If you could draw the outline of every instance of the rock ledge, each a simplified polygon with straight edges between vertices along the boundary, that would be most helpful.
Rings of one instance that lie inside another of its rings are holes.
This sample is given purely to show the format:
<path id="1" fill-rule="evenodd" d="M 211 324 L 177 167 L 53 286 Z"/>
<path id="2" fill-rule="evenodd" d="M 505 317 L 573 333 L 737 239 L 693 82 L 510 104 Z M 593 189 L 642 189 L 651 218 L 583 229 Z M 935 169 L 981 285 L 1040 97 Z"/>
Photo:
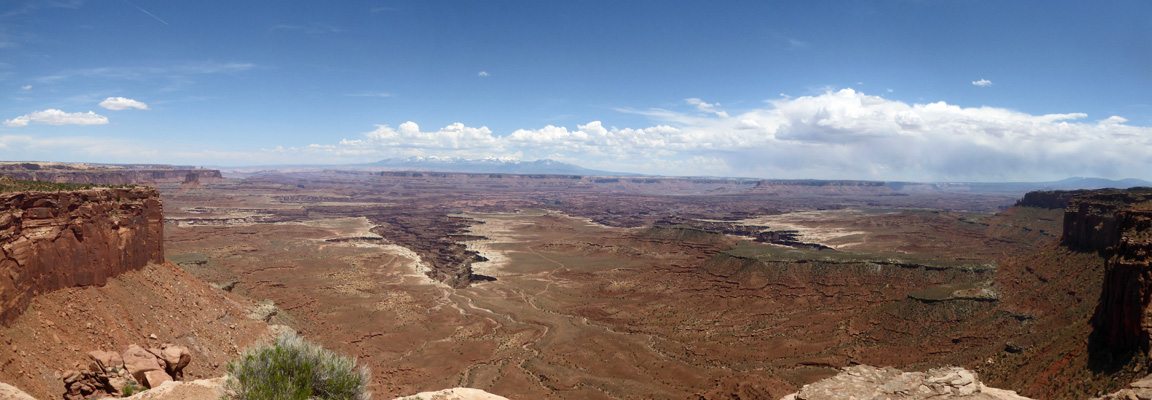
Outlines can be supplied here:
<path id="1" fill-rule="evenodd" d="M 891 367 L 879 368 L 863 365 L 857 365 L 844 368 L 841 374 L 804 386 L 799 392 L 786 396 L 780 400 L 864 400 L 918 400 L 925 399 L 942 400 L 946 399 L 963 400 L 1029 400 L 1012 391 L 988 387 L 982 384 L 975 373 L 960 367 L 948 367 L 933 369 L 926 372 L 904 372 Z"/>

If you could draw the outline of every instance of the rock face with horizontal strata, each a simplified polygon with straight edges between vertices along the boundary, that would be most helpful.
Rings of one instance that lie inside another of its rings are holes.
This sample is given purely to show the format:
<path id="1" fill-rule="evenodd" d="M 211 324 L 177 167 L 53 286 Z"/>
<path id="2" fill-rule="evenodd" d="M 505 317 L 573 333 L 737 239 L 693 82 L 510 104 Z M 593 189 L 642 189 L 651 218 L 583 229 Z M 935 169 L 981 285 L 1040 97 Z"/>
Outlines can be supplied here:
<path id="1" fill-rule="evenodd" d="M 1121 210 L 1127 209 L 1136 204 L 1152 201 L 1152 190 L 1144 189 L 1132 190 L 1104 190 L 1078 194 L 1069 201 L 1065 213 L 1061 243 L 1079 250 L 1104 252 L 1111 246 L 1116 245 L 1124 228 L 1117 226 L 1117 219 Z"/>
<path id="2" fill-rule="evenodd" d="M 1106 266 L 1104 285 L 1093 321 L 1095 327 L 1105 343 L 1113 350 L 1124 351 L 1138 346 L 1146 352 L 1152 343 L 1152 271 L 1152 262 L 1149 258 L 1152 253 L 1152 209 L 1137 206 L 1117 211 L 1113 219 L 1116 242 L 1106 250 L 1109 256 Z"/>
<path id="3" fill-rule="evenodd" d="M 0 174 L 21 180 L 67 183 L 110 185 L 145 184 L 154 184 L 158 182 L 186 182 L 193 177 L 198 181 L 202 180 L 221 179 L 222 175 L 219 170 L 197 168 L 190 166 L 148 165 L 100 165 L 73 163 L 35 162 L 0 162 Z"/>
<path id="4" fill-rule="evenodd" d="M 933 369 L 926 372 L 904 372 L 891 367 L 879 368 L 863 365 L 845 367 L 840 374 L 805 386 L 799 392 L 786 396 L 780 400 L 916 400 L 924 399 L 943 400 L 1029 400 L 1013 391 L 987 387 L 980 382 L 975 372 L 959 367 L 949 367 Z"/>
<path id="5" fill-rule="evenodd" d="M 0 323 L 8 323 L 23 312 L 33 296 L 62 288 L 105 284 L 109 278 L 130 270 L 137 270 L 152 262 L 164 262 L 162 205 L 159 193 L 154 188 L 107 188 L 61 192 L 19 192 L 0 195 Z"/>

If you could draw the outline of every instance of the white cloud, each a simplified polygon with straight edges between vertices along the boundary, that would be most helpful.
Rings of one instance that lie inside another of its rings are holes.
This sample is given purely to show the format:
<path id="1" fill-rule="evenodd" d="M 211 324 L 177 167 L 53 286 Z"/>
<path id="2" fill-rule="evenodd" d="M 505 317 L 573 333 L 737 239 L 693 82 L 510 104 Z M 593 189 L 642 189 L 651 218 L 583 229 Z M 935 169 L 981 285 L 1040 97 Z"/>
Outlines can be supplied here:
<path id="1" fill-rule="evenodd" d="M 20 88 L 23 90 L 30 90 L 32 87 L 32 85 L 25 85 Z"/>
<path id="2" fill-rule="evenodd" d="M 1126 125 L 1126 119 L 1116 116 L 1093 122 L 1084 113 L 1031 114 L 995 107 L 963 107 L 943 102 L 911 104 L 846 89 L 818 95 L 775 99 L 762 107 L 731 114 L 731 118 L 716 118 L 717 106 L 695 98 L 684 100 L 697 108 L 687 114 L 663 109 L 617 109 L 622 112 L 647 116 L 653 123 L 643 128 L 614 127 L 597 120 L 571 127 L 548 125 L 538 128 L 523 128 L 501 136 L 484 127 L 474 128 L 458 123 L 425 133 L 413 122 L 406 122 L 397 128 L 381 125 L 361 138 L 337 143 L 277 150 L 276 154 L 362 162 L 389 157 L 424 155 L 482 158 L 497 155 L 518 155 L 523 159 L 552 158 L 593 168 L 668 175 L 726 175 L 795 178 L 907 180 L 918 181 L 980 180 L 1015 181 L 1058 179 L 1070 176 L 1152 177 L 1152 128 Z"/>
<path id="3" fill-rule="evenodd" d="M 478 71 L 478 76 L 481 77 L 489 77 L 490 75 L 488 72 L 484 71 L 480 71 L 479 73 Z"/>
<path id="4" fill-rule="evenodd" d="M 91 111 L 84 113 L 67 113 L 57 109 L 49 109 L 35 112 L 4 121 L 4 125 L 12 127 L 23 127 L 27 126 L 32 122 L 36 122 L 51 125 L 103 125 L 109 123 L 106 117 L 98 115 Z"/>
<path id="5" fill-rule="evenodd" d="M 689 98 L 684 100 L 687 103 L 696 106 L 698 110 L 708 113 L 714 114 L 722 118 L 729 118 L 729 114 L 725 111 L 715 109 L 719 106 L 719 103 L 711 104 L 705 102 L 698 98 Z"/>
<path id="6" fill-rule="evenodd" d="M 981 79 L 977 81 L 972 81 L 972 85 L 978 86 L 981 87 L 988 87 L 993 85 L 993 82 L 989 80 L 985 79 Z"/>
<path id="7" fill-rule="evenodd" d="M 163 151 L 159 145 L 104 138 L 20 136 L 0 136 L 0 158 L 70 158 L 109 162 L 142 161 L 198 163 L 208 162 L 250 164 L 298 162 L 366 162 L 392 157 L 423 156 L 451 156 L 473 158 L 509 156 L 525 159 L 551 158 L 592 168 L 669 175 L 717 175 L 783 178 L 862 179 L 925 181 L 1032 181 L 1058 179 L 1070 176 L 1133 177 L 1152 177 L 1152 128 L 1128 125 L 1128 119 L 1115 115 L 1100 120 L 1078 112 L 1032 114 L 996 107 L 964 107 L 941 101 L 921 104 L 906 103 L 847 89 L 794 98 L 783 96 L 752 109 L 728 110 L 731 118 L 716 118 L 720 105 L 693 98 L 684 101 L 694 108 L 680 112 L 663 109 L 621 109 L 617 111 L 644 116 L 651 122 L 634 127 L 618 127 L 597 119 L 583 124 L 525 127 L 506 134 L 458 123 L 427 130 L 411 121 L 394 126 L 380 125 L 358 137 L 334 142 L 247 152 L 230 150 Z M 107 118 L 92 113 L 67 113 L 54 109 L 39 111 L 4 121 L 4 125 L 16 127 L 33 124 L 107 124 Z"/>
<path id="8" fill-rule="evenodd" d="M 385 147 L 390 148 L 456 149 L 494 149 L 500 144 L 487 127 L 473 128 L 467 127 L 460 123 L 456 123 L 440 129 L 434 132 L 422 132 L 416 122 L 408 121 L 394 129 L 387 125 L 377 125 L 377 129 L 365 134 L 365 139 L 340 141 L 340 145 L 346 148 L 353 147 L 364 149 Z"/>
<path id="9" fill-rule="evenodd" d="M 145 103 L 135 100 L 122 97 L 109 97 L 99 103 L 100 107 L 111 110 L 123 110 L 133 108 L 143 110 L 149 110 L 149 107 Z"/>
<path id="10" fill-rule="evenodd" d="M 1098 121 L 1098 124 L 1105 125 L 1117 125 L 1122 124 L 1128 122 L 1128 119 L 1118 116 L 1111 116 L 1103 120 Z"/>

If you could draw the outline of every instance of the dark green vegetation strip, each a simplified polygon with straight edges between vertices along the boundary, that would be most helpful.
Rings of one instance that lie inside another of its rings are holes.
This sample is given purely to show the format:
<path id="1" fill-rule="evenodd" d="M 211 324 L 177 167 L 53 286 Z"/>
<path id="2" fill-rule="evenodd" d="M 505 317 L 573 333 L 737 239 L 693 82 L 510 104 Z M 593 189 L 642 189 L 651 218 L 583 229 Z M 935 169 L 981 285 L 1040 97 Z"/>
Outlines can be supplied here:
<path id="1" fill-rule="evenodd" d="M 32 191 L 41 192 L 67 191 L 84 190 L 96 188 L 133 188 L 138 185 L 107 185 L 91 184 L 65 183 L 38 181 L 30 181 L 18 180 L 5 176 L 0 176 L 0 193 Z"/>

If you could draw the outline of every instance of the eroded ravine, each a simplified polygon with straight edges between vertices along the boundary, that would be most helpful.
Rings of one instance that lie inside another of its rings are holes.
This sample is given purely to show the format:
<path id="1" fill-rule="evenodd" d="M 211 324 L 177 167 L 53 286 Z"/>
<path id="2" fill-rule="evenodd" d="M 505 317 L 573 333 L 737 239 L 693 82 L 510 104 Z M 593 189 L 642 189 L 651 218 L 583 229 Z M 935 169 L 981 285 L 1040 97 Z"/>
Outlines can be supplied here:
<path id="1" fill-rule="evenodd" d="M 478 249 L 484 257 L 504 261 L 493 267 L 477 265 L 498 279 L 456 291 L 456 295 L 467 300 L 467 307 L 486 312 L 508 321 L 510 326 L 534 326 L 539 331 L 520 347 L 525 352 L 517 357 L 519 367 L 529 376 L 538 377 L 540 385 L 556 398 L 587 398 L 591 395 L 615 398 L 641 395 L 647 393 L 664 397 L 684 397 L 686 388 L 666 383 L 655 385 L 659 390 L 653 390 L 653 382 L 676 382 L 676 378 L 660 379 L 659 369 L 669 369 L 669 364 L 679 364 L 670 369 L 689 371 L 696 377 L 708 374 L 656 350 L 652 344 L 656 339 L 653 335 L 622 332 L 591 322 L 585 317 L 566 312 L 563 306 L 573 296 L 565 291 L 580 290 L 565 279 L 556 277 L 557 272 L 574 273 L 592 272 L 611 266 L 599 265 L 603 260 L 582 258 L 571 254 L 553 254 L 537 249 L 544 243 L 578 241 L 582 235 L 604 235 L 609 228 L 599 227 L 577 219 L 553 214 L 501 215 L 473 215 L 482 222 L 470 233 L 487 237 L 487 243 Z M 582 348 L 618 349 L 594 354 L 583 354 Z M 546 218 L 547 226 L 539 226 L 539 218 Z M 484 384 L 464 379 L 465 384 Z M 644 366 L 661 366 L 649 370 Z M 609 355 L 620 360 L 614 363 Z"/>

